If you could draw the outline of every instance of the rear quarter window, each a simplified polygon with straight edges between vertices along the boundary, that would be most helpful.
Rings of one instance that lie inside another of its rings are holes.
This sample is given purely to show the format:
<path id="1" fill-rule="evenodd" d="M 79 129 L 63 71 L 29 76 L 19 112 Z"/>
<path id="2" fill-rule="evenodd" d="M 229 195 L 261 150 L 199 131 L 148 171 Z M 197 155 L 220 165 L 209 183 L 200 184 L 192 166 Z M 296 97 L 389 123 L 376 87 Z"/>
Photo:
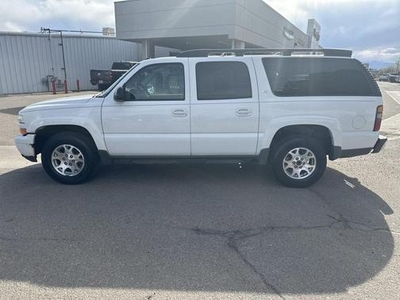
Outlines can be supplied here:
<path id="1" fill-rule="evenodd" d="M 263 63 L 272 91 L 276 96 L 283 97 L 310 96 L 381 96 L 379 88 L 365 67 L 360 62 L 355 59 L 332 58 L 320 57 L 281 57 L 277 58 L 263 58 Z"/>

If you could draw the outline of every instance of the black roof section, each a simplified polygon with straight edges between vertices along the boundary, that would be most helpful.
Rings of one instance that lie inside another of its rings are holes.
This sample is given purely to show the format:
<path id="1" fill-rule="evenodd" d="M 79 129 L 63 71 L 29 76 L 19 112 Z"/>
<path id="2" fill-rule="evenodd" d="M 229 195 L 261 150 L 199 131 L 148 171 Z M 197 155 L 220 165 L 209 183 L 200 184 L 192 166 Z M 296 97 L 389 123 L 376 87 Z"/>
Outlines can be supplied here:
<path id="1" fill-rule="evenodd" d="M 302 55 L 314 55 L 342 57 L 352 57 L 352 51 L 344 49 L 314 49 L 302 48 L 278 49 L 270 48 L 272 49 L 260 48 L 248 48 L 246 49 L 202 49 L 192 50 L 181 52 L 176 55 L 178 57 L 198 57 L 221 56 L 234 56 L 257 55 L 279 55 L 283 56 Z"/>

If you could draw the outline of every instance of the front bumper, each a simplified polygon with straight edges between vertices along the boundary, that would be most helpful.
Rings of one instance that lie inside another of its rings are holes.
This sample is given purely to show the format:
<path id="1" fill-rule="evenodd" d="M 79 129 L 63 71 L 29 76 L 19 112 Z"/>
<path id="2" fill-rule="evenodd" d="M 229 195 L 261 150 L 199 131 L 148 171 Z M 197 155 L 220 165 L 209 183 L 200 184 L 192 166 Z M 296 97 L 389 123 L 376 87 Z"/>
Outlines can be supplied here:
<path id="1" fill-rule="evenodd" d="M 18 150 L 21 154 L 22 156 L 28 160 L 33 162 L 37 162 L 36 154 L 35 152 L 34 145 L 35 135 L 33 134 L 29 134 L 24 136 L 22 135 L 16 136 L 14 139 L 15 144 Z"/>
<path id="2" fill-rule="evenodd" d="M 387 141 L 387 137 L 386 137 L 382 135 L 380 135 L 374 147 L 373 148 L 372 154 L 373 153 L 377 153 L 381 151 Z"/>

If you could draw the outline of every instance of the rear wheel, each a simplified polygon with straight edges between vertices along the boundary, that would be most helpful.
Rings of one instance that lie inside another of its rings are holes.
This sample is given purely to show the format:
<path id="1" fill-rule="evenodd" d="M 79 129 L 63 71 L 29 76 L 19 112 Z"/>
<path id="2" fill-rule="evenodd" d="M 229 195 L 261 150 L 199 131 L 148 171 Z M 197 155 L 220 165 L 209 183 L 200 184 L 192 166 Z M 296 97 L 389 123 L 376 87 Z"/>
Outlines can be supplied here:
<path id="1" fill-rule="evenodd" d="M 315 139 L 307 137 L 289 137 L 278 142 L 273 149 L 272 156 L 272 169 L 275 176 L 279 182 L 286 186 L 300 188 L 309 187 L 321 178 L 326 168 L 327 160 L 325 151 L 321 144 Z"/>
<path id="2" fill-rule="evenodd" d="M 60 133 L 53 136 L 45 143 L 42 152 L 42 165 L 48 175 L 55 180 L 61 183 L 68 184 L 78 184 L 87 181 L 93 174 L 98 163 L 98 156 L 95 147 L 90 139 L 81 134 L 68 132 L 69 133 Z"/>

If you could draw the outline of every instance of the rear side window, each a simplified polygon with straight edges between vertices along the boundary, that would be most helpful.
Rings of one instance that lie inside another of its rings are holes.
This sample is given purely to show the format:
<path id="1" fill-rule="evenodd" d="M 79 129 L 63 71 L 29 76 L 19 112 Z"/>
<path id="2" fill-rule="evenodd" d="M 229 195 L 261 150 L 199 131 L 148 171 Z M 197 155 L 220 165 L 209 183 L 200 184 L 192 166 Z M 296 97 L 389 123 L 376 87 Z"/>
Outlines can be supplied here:
<path id="1" fill-rule="evenodd" d="M 366 69 L 360 62 L 354 59 L 328 58 L 310 57 L 308 58 L 294 57 L 288 58 L 263 58 L 263 63 L 273 93 L 277 96 L 285 97 L 306 96 L 381 96 L 379 88 Z"/>
<path id="2" fill-rule="evenodd" d="M 197 63 L 196 68 L 197 90 L 197 96 L 198 100 L 219 100 L 248 98 L 252 98 L 251 84 L 249 72 L 246 64 L 242 62 L 234 62 L 203 62 Z"/>

